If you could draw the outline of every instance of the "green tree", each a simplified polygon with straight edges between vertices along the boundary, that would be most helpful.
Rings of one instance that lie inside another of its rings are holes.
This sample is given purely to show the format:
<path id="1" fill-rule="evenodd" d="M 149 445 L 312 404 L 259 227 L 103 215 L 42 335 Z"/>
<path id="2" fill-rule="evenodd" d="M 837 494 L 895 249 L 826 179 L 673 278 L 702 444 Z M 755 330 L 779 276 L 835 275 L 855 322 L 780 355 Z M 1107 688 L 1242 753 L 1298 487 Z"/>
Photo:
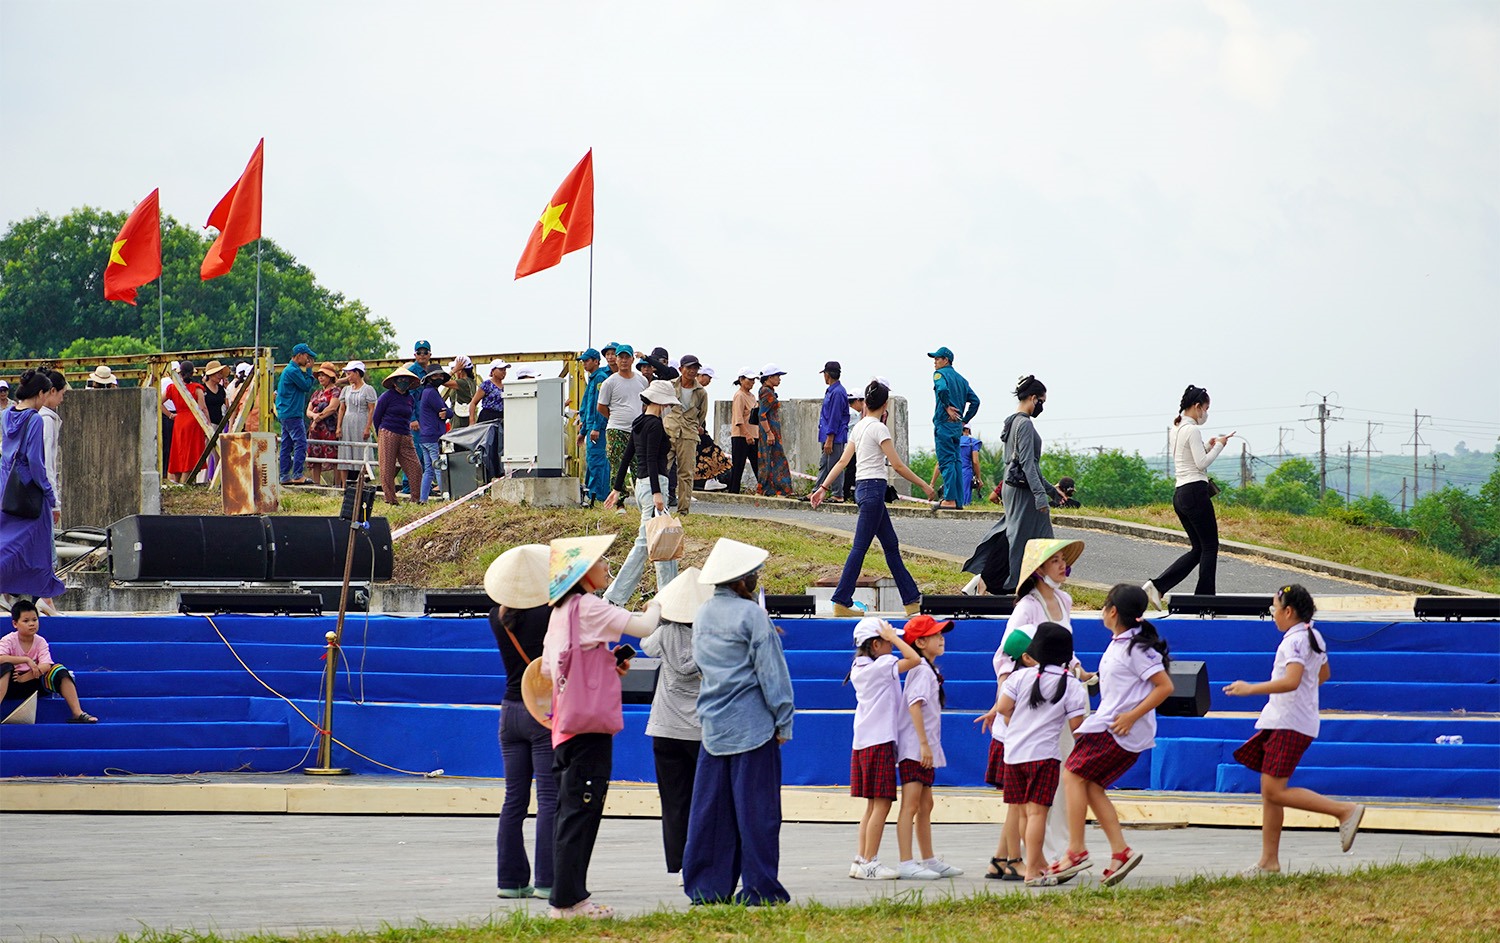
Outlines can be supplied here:
<path id="1" fill-rule="evenodd" d="M 1454 487 L 1447 487 L 1422 496 L 1410 511 L 1411 522 L 1425 542 L 1444 552 L 1473 559 L 1486 564 L 1500 564 L 1500 523 L 1493 506 L 1483 498 Z"/>
<path id="2" fill-rule="evenodd" d="M 159 300 L 165 312 L 165 341 L 168 351 L 250 346 L 254 337 L 256 246 L 242 247 L 233 271 L 209 282 L 200 279 L 199 266 L 212 240 L 169 216 L 163 216 L 163 277 L 139 289 L 136 306 L 103 299 L 102 276 L 112 242 L 127 215 L 84 207 L 57 219 L 43 213 L 14 223 L 0 239 L 0 359 L 55 357 L 80 339 L 130 337 L 149 344 L 154 352 L 159 345 Z M 275 347 L 283 360 L 296 343 L 306 341 L 326 359 L 376 358 L 395 355 L 394 330 L 388 320 L 371 318 L 367 305 L 318 284 L 313 272 L 269 238 L 261 240 L 261 345 Z"/>
<path id="3" fill-rule="evenodd" d="M 132 336 L 120 336 L 80 338 L 61 350 L 57 356 L 62 359 L 77 359 L 94 358 L 105 359 L 157 353 L 157 346 Z"/>

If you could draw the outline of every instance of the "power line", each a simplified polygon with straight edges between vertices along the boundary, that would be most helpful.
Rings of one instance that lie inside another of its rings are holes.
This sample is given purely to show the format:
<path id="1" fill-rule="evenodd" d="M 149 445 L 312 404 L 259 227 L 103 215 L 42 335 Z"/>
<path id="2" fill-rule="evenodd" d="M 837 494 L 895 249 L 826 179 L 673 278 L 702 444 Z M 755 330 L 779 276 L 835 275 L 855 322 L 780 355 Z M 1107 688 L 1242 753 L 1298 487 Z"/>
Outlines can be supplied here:
<path id="1" fill-rule="evenodd" d="M 1320 471 L 1319 498 L 1326 492 L 1327 464 L 1326 429 L 1328 421 L 1339 421 L 1340 417 L 1333 415 L 1334 410 L 1342 410 L 1336 405 L 1330 408 L 1328 402 L 1329 396 L 1338 397 L 1337 391 L 1325 394 L 1310 391 L 1311 396 L 1320 398 L 1318 403 L 1305 403 L 1304 407 L 1317 409 L 1316 416 L 1306 418 L 1305 422 L 1317 421 L 1319 428 L 1319 463 Z"/>

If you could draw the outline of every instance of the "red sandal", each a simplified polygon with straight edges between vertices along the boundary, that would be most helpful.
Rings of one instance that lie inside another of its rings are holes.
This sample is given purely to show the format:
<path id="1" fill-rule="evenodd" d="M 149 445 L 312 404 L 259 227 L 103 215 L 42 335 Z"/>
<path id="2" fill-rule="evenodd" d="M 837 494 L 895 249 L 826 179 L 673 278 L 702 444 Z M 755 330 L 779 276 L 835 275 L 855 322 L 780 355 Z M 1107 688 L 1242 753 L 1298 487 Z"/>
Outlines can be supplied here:
<path id="1" fill-rule="evenodd" d="M 1105 886 L 1112 886 L 1120 881 L 1143 860 L 1143 855 L 1133 850 L 1127 846 L 1124 850 L 1111 856 L 1111 867 L 1103 871 L 1101 877 L 1101 884 Z"/>
<path id="2" fill-rule="evenodd" d="M 1066 851 L 1061 859 L 1051 865 L 1046 873 L 1059 879 L 1070 878 L 1084 870 L 1092 867 L 1088 850 L 1076 853 Z"/>

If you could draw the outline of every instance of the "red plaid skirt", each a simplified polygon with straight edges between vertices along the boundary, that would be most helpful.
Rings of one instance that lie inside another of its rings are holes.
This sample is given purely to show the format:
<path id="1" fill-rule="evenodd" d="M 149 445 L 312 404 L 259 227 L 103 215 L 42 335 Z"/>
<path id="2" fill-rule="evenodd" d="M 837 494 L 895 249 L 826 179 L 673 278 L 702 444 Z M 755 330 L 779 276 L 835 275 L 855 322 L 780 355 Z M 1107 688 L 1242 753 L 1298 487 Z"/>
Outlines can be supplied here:
<path id="1" fill-rule="evenodd" d="M 1257 772 L 1276 778 L 1287 778 L 1292 775 L 1306 750 L 1314 742 L 1314 738 L 1289 729 L 1263 729 L 1233 752 L 1233 756 L 1236 761 Z"/>
<path id="2" fill-rule="evenodd" d="M 1124 750 L 1107 730 L 1094 733 L 1076 735 L 1074 748 L 1065 763 L 1066 769 L 1082 778 L 1106 788 L 1110 786 L 1132 767 L 1139 758 L 1140 754 Z"/>
<path id="3" fill-rule="evenodd" d="M 988 756 L 988 761 L 985 776 L 985 782 L 997 789 L 1003 789 L 1004 767 L 1004 743 L 998 740 L 991 739 Z"/>
<path id="4" fill-rule="evenodd" d="M 1021 805 L 1032 803 L 1051 807 L 1059 784 L 1061 765 L 1060 761 L 1054 758 L 1017 764 L 1006 763 L 1003 790 L 1006 805 Z"/>
<path id="5" fill-rule="evenodd" d="M 896 800 L 897 795 L 895 743 L 890 741 L 853 751 L 851 762 L 851 796 L 878 799 Z"/>
<path id="6" fill-rule="evenodd" d="M 898 767 L 898 777 L 901 785 L 913 782 L 919 782 L 931 787 L 935 781 L 935 767 L 923 767 L 919 761 L 913 760 L 900 760 Z"/>

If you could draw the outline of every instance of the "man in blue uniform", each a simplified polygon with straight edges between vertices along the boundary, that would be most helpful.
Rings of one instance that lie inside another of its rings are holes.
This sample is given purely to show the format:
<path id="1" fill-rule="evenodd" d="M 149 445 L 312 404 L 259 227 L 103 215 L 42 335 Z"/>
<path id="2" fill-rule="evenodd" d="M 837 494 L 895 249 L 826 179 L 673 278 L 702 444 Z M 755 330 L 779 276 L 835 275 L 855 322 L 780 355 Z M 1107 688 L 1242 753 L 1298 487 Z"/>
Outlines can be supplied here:
<path id="1" fill-rule="evenodd" d="M 971 421 L 978 411 L 981 401 L 965 380 L 953 367 L 953 351 L 944 345 L 928 355 L 934 360 L 934 391 L 935 395 L 934 430 L 935 446 L 939 469 L 943 479 L 943 499 L 940 507 L 956 508 L 961 506 L 962 482 L 965 470 L 960 464 L 959 443 L 964 425 Z"/>
<path id="2" fill-rule="evenodd" d="M 604 431 L 607 421 L 597 410 L 599 388 L 610 373 L 609 367 L 602 366 L 600 353 L 591 348 L 582 353 L 578 358 L 589 378 L 580 405 L 581 438 L 585 448 L 586 466 L 585 489 L 587 497 L 585 506 L 592 507 L 595 501 L 608 498 L 610 470 Z"/>

